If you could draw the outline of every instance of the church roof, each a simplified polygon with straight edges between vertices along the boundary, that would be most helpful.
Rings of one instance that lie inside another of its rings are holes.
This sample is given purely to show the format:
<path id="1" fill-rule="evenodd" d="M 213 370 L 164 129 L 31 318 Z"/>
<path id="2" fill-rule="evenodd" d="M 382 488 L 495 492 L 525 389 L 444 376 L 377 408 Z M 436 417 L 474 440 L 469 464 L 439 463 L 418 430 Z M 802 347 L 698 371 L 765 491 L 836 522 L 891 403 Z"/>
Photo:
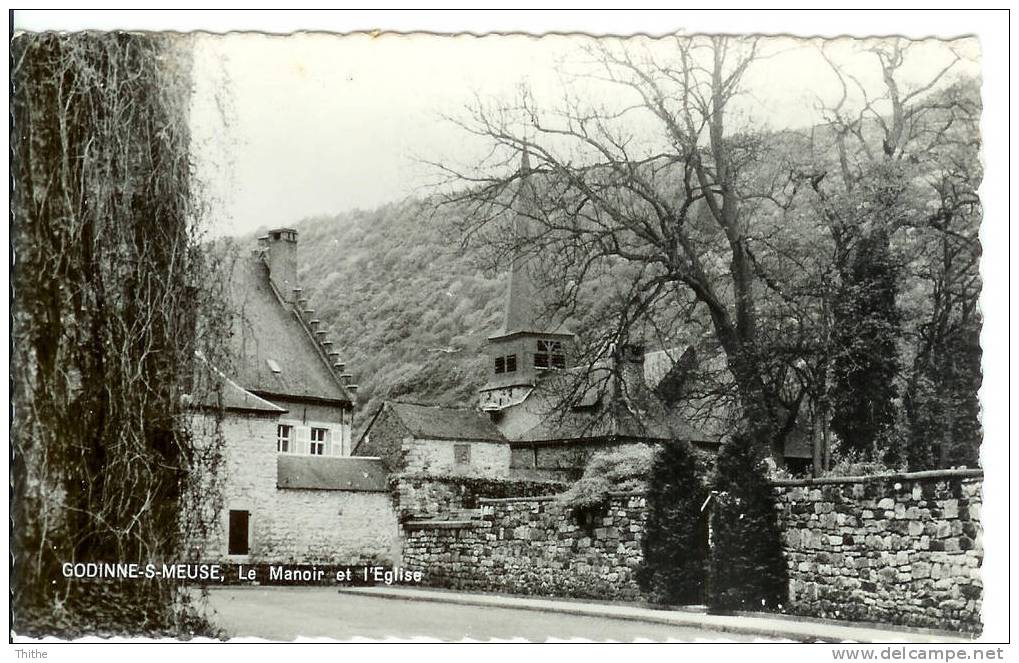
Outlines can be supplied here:
<path id="1" fill-rule="evenodd" d="M 295 311 L 279 299 L 270 284 L 267 268 L 259 256 L 249 256 L 238 261 L 232 274 L 231 295 L 235 313 L 232 332 L 236 363 L 230 371 L 235 382 L 245 390 L 265 394 L 343 402 L 352 402 L 351 396 L 337 379 L 307 327 Z"/>
<path id="2" fill-rule="evenodd" d="M 307 456 L 287 454 L 278 454 L 277 459 L 277 488 L 290 489 L 336 490 L 358 492 L 386 492 L 389 488 L 388 483 L 389 475 L 381 459 L 360 457 Z"/>
<path id="3" fill-rule="evenodd" d="M 539 381 L 529 397 L 531 407 L 538 411 L 547 410 L 534 426 L 514 438 L 512 442 L 575 442 L 580 439 L 601 440 L 608 438 L 646 439 L 663 441 L 674 440 L 717 444 L 718 439 L 689 424 L 683 411 L 667 406 L 644 382 L 644 374 L 634 375 L 636 384 L 627 385 L 625 391 L 619 386 L 613 366 L 614 359 L 602 359 L 590 366 L 578 367 L 556 374 L 551 374 Z"/>
<path id="4" fill-rule="evenodd" d="M 514 255 L 510 273 L 503 329 L 498 335 L 505 335 L 518 331 L 529 331 L 536 328 L 537 315 L 535 309 L 536 290 L 530 270 L 529 259 L 519 254 L 520 249 L 517 249 L 518 254 Z M 522 224 L 520 215 L 515 222 L 518 238 L 526 237 L 526 229 L 519 229 Z"/>
<path id="5" fill-rule="evenodd" d="M 387 408 L 395 415 L 411 434 L 418 438 L 425 439 L 506 442 L 505 438 L 486 415 L 473 408 L 459 408 L 396 402 L 386 402 L 382 407 Z"/>
<path id="6" fill-rule="evenodd" d="M 720 443 L 697 429 L 675 418 L 650 416 L 647 412 L 612 412 L 604 413 L 572 411 L 560 420 L 545 420 L 526 432 L 517 442 L 571 442 L 580 439 L 600 440 L 609 438 L 616 439 L 643 439 L 661 441 L 679 440 L 704 443 Z"/>
<path id="7" fill-rule="evenodd" d="M 652 398 L 638 406 L 626 403 L 619 397 L 594 397 L 590 389 L 577 404 L 545 417 L 536 425 L 521 435 L 515 442 L 571 442 L 581 439 L 601 440 L 606 438 L 643 439 L 663 441 L 676 440 L 706 443 L 719 443 L 715 439 L 687 423 L 679 413 L 666 408 Z"/>
<path id="8" fill-rule="evenodd" d="M 668 377 L 688 349 L 687 347 L 676 347 L 667 349 L 652 351 L 644 354 L 644 374 L 645 380 L 649 387 L 656 388 Z"/>

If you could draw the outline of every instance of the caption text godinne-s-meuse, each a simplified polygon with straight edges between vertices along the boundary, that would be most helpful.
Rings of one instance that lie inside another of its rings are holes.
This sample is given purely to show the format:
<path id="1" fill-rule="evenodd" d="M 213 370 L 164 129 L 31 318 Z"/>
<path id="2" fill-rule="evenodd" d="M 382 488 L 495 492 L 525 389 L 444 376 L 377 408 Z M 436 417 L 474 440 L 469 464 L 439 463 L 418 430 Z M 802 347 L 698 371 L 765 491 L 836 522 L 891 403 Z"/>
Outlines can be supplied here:
<path id="1" fill-rule="evenodd" d="M 343 567 L 338 569 L 325 569 L 314 566 L 304 567 L 269 565 L 262 567 L 239 565 L 230 568 L 236 573 L 235 577 L 227 578 L 224 568 L 218 564 L 197 564 L 193 563 L 157 564 L 82 562 L 74 563 L 69 562 L 62 564 L 62 576 L 71 579 L 172 579 L 196 581 L 222 582 L 229 580 L 245 582 L 255 582 L 263 579 L 273 582 L 326 582 L 331 579 L 337 582 L 357 582 L 390 584 L 397 583 L 420 583 L 423 577 L 423 572 L 380 566 Z"/>

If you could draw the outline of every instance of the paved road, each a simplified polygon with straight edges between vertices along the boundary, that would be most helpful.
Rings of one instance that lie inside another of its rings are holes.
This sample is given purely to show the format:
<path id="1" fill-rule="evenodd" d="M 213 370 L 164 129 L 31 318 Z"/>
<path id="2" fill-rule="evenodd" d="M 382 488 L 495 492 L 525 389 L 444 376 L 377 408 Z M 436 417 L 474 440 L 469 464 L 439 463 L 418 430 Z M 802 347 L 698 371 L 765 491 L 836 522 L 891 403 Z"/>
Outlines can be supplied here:
<path id="1" fill-rule="evenodd" d="M 648 623 L 545 613 L 503 608 L 478 607 L 339 594 L 334 588 L 315 587 L 216 588 L 210 592 L 209 606 L 214 610 L 213 621 L 231 637 L 251 637 L 288 641 L 300 637 L 337 639 L 367 638 L 379 640 L 424 638 L 444 640 L 524 640 L 533 641 L 583 639 L 602 641 L 760 641 L 760 638 Z"/>

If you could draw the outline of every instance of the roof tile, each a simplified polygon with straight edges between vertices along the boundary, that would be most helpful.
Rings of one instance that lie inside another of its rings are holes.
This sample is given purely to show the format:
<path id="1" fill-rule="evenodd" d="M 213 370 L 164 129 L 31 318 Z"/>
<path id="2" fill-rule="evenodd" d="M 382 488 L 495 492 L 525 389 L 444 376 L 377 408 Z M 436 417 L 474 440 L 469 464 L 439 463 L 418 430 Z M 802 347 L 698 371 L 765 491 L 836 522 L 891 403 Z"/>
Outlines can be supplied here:
<path id="1" fill-rule="evenodd" d="M 388 406 L 413 435 L 419 438 L 447 440 L 470 440 L 500 442 L 506 442 L 505 438 L 486 415 L 474 409 L 434 406 L 396 402 L 389 402 L 383 407 Z"/>
<path id="2" fill-rule="evenodd" d="M 388 473 L 381 459 L 356 457 L 305 456 L 281 454 L 277 458 L 277 487 L 281 489 L 306 489 L 363 492 L 384 492 L 388 490 Z"/>
<path id="3" fill-rule="evenodd" d="M 352 398 L 337 379 L 297 314 L 280 301 L 270 286 L 267 268 L 258 256 L 249 256 L 239 261 L 232 273 L 231 294 L 236 313 L 233 328 L 233 340 L 236 356 L 236 365 L 232 376 L 241 387 L 250 391 L 297 397 L 309 397 L 351 402 Z M 272 364 L 280 368 L 279 372 L 273 371 Z"/>

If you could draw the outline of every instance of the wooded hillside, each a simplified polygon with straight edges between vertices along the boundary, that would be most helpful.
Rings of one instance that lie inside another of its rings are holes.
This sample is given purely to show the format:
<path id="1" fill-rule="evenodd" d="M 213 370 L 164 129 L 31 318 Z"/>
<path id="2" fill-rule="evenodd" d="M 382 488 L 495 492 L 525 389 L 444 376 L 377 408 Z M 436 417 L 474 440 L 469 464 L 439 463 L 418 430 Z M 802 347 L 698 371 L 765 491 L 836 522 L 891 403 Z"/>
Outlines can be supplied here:
<path id="1" fill-rule="evenodd" d="M 774 448 L 802 422 L 835 434 L 836 457 L 877 457 L 915 469 L 976 463 L 978 443 L 979 329 L 979 160 L 979 91 L 974 81 L 957 81 L 888 119 L 880 115 L 848 121 L 838 108 L 829 123 L 808 133 L 772 133 L 735 137 L 723 147 L 744 159 L 730 190 L 745 192 L 744 219 L 725 234 L 695 190 L 684 194 L 669 188 L 682 174 L 672 162 L 623 168 L 624 161 L 573 172 L 546 149 L 521 137 L 502 147 L 509 151 L 531 149 L 538 208 L 517 210 L 504 194 L 517 190 L 515 174 L 465 179 L 464 188 L 437 201 L 408 200 L 375 210 L 300 221 L 300 280 L 360 388 L 359 423 L 384 398 L 459 405 L 472 402 L 485 374 L 484 339 L 500 327 L 507 264 L 492 257 L 513 250 L 513 239 L 499 224 L 513 213 L 524 214 L 541 230 L 526 247 L 538 260 L 546 307 L 560 306 L 557 318 L 579 335 L 575 360 L 595 360 L 611 344 L 634 338 L 652 349 L 695 346 L 702 359 L 720 356 L 738 319 L 727 309 L 752 296 L 753 308 L 745 317 L 754 338 L 736 343 L 762 373 L 750 383 L 771 388 L 771 400 L 739 392 L 739 372 L 729 356 L 727 378 L 707 390 L 741 412 L 770 401 Z M 578 217 L 593 188 L 613 193 L 598 199 L 619 206 Z M 659 204 L 645 209 L 631 185 L 645 195 L 653 191 Z M 694 142 L 690 164 L 705 157 Z M 472 247 L 461 248 L 463 237 L 472 237 Z M 494 183 L 474 189 L 469 181 Z M 742 258 L 733 263 L 732 243 Z"/>
<path id="2" fill-rule="evenodd" d="M 296 226 L 299 231 L 299 278 L 319 318 L 328 325 L 330 335 L 359 387 L 357 433 L 365 415 L 386 398 L 444 404 L 471 403 L 485 376 L 484 339 L 500 327 L 506 274 L 483 268 L 477 252 L 461 251 L 457 237 L 450 236 L 448 220 L 418 200 L 406 200 L 368 212 L 359 211 L 304 220 Z"/>

